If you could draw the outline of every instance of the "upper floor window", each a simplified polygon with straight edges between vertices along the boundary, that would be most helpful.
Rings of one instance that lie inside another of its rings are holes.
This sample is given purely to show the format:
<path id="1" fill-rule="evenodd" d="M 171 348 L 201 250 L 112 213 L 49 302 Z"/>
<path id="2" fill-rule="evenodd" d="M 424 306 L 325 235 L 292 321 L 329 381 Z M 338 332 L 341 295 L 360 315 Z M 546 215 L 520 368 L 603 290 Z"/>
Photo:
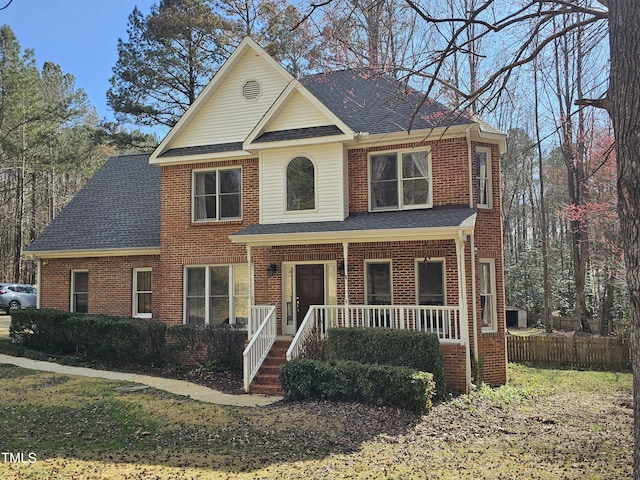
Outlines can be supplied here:
<path id="1" fill-rule="evenodd" d="M 369 168 L 370 180 L 370 204 L 371 210 L 397 210 L 415 208 L 432 207 L 430 151 L 425 151 L 391 152 L 371 155 Z"/>
<path id="2" fill-rule="evenodd" d="M 477 149 L 475 154 L 476 168 L 477 198 L 477 206 L 483 208 L 491 208 L 491 197 L 492 193 L 491 188 L 491 153 L 489 149 Z"/>
<path id="3" fill-rule="evenodd" d="M 310 210 L 315 209 L 315 168 L 311 160 L 305 157 L 297 157 L 289 162 L 286 172 L 287 206 L 287 211 Z"/>
<path id="4" fill-rule="evenodd" d="M 214 220 L 237 219 L 241 217 L 241 168 L 222 169 L 194 172 L 193 179 L 194 184 L 193 191 L 193 215 L 195 221 Z"/>

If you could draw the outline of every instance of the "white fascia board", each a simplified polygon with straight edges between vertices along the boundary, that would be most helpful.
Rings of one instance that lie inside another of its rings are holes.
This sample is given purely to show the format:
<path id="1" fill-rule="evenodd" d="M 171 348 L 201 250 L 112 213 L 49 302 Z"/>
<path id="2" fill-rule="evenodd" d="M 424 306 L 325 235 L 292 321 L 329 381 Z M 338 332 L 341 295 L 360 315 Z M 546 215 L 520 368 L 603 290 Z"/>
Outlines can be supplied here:
<path id="1" fill-rule="evenodd" d="M 74 258 L 103 257 L 145 256 L 160 255 L 161 249 L 159 248 L 122 249 L 107 249 L 85 250 L 69 250 L 47 251 L 25 252 L 25 255 L 33 259 Z"/>
<path id="2" fill-rule="evenodd" d="M 329 136 L 308 138 L 270 142 L 258 143 L 251 145 L 244 145 L 249 148 L 254 152 L 270 149 L 312 145 L 325 144 L 332 144 L 351 141 L 355 138 L 353 134 L 346 134 L 342 135 Z"/>
<path id="3" fill-rule="evenodd" d="M 498 145 L 499 153 L 500 155 L 506 153 L 506 143 L 507 135 L 503 133 L 486 132 L 481 129 L 481 126 L 478 126 L 478 138 L 489 143 L 493 143 Z"/>
<path id="4" fill-rule="evenodd" d="M 294 78 L 256 43 L 250 37 L 245 37 L 234 51 L 221 67 L 214 75 L 212 79 L 198 96 L 194 102 L 181 117 L 174 127 L 169 132 L 150 156 L 149 163 L 154 163 L 158 156 L 167 149 L 167 147 L 171 141 L 189 120 L 199 109 L 212 92 L 223 80 L 231 70 L 235 64 L 247 49 L 252 49 L 257 56 L 262 56 L 274 69 L 278 73 L 289 82 Z"/>
<path id="5" fill-rule="evenodd" d="M 378 146 L 384 143 L 394 144 L 412 142 L 435 141 L 446 139 L 466 136 L 466 129 L 470 126 L 467 124 L 444 127 L 438 127 L 429 129 L 413 130 L 409 132 L 404 131 L 400 132 L 392 132 L 381 134 L 370 134 L 363 132 L 355 135 L 356 142 L 358 146 Z"/>
<path id="6" fill-rule="evenodd" d="M 365 243 L 374 242 L 393 242 L 429 240 L 455 240 L 461 232 L 466 235 L 473 234 L 474 226 L 468 225 L 466 226 L 442 227 L 431 227 L 408 229 L 392 229 L 370 230 L 291 233 L 245 235 L 230 235 L 229 237 L 232 243 L 241 244 L 257 247 L 316 244 Z"/>

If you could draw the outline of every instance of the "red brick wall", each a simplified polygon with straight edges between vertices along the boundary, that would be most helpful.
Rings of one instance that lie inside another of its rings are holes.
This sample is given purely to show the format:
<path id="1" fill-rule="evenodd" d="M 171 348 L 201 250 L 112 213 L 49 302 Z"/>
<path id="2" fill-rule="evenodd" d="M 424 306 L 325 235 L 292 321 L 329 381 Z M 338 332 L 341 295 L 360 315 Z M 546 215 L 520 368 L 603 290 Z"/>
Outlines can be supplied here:
<path id="1" fill-rule="evenodd" d="M 133 269 L 138 268 L 152 268 L 152 282 L 153 286 L 152 305 L 152 316 L 157 319 L 159 297 L 156 293 L 160 268 L 159 256 L 114 256 L 71 259 L 43 259 L 41 265 L 41 283 L 39 287 L 41 308 L 70 311 L 71 274 L 73 270 L 88 270 L 89 289 L 88 308 L 90 313 L 97 313 L 117 316 L 130 317 L 132 313 L 132 295 Z"/>

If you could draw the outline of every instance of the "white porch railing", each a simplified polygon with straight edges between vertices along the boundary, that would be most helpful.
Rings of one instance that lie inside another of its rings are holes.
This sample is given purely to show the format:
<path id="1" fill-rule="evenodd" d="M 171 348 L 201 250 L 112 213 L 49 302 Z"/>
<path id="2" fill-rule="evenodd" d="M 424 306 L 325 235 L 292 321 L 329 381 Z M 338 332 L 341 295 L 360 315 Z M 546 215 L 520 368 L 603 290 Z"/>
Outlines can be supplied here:
<path id="1" fill-rule="evenodd" d="M 250 384 L 255 376 L 274 343 L 277 337 L 277 329 L 276 306 L 269 306 L 267 307 L 253 307 L 251 317 L 254 318 L 254 313 L 258 313 L 256 316 L 262 315 L 263 320 L 255 330 L 251 331 L 251 325 L 249 325 L 249 329 L 250 340 L 243 353 L 243 370 L 244 390 L 248 393 Z"/>
<path id="2" fill-rule="evenodd" d="M 270 312 L 274 307 L 270 305 L 256 305 L 251 307 L 251 314 L 247 326 L 248 334 L 248 338 L 251 339 L 253 335 L 258 329 Z"/>
<path id="3" fill-rule="evenodd" d="M 302 352 L 305 341 L 315 331 L 324 339 L 329 328 L 343 327 L 387 328 L 437 333 L 441 343 L 461 343 L 460 309 L 456 306 L 418 306 L 408 305 L 404 306 L 388 305 L 381 306 L 363 305 L 342 305 L 324 306 L 311 306 L 299 328 L 287 352 L 287 360 L 298 358 Z"/>

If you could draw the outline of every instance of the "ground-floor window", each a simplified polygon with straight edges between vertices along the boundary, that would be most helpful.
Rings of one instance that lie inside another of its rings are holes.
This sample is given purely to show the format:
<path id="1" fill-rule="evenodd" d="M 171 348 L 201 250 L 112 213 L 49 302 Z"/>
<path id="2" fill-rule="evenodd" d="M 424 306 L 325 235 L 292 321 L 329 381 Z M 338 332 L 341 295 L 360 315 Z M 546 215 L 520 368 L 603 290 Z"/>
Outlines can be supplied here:
<path id="1" fill-rule="evenodd" d="M 495 277 L 495 261 L 492 259 L 480 259 L 479 263 L 481 312 L 481 323 L 483 330 L 490 331 L 495 331 L 497 327 L 496 300 Z"/>
<path id="2" fill-rule="evenodd" d="M 381 262 L 368 262 L 365 264 L 366 272 L 366 303 L 369 305 L 392 305 L 392 299 L 391 262 L 387 261 Z"/>
<path id="3" fill-rule="evenodd" d="M 88 313 L 88 271 L 72 271 L 71 276 L 71 311 L 78 313 Z"/>
<path id="4" fill-rule="evenodd" d="M 445 301 L 444 260 L 425 260 L 417 263 L 417 275 L 418 305 L 424 305 L 441 306 L 445 305 Z"/>
<path id="5" fill-rule="evenodd" d="M 151 306 L 152 292 L 152 268 L 139 268 L 133 270 L 133 292 L 132 296 L 133 302 L 132 313 L 133 311 L 133 317 L 140 318 L 151 318 L 152 314 Z"/>
<path id="6" fill-rule="evenodd" d="M 187 267 L 185 271 L 185 324 L 219 324 L 246 325 L 248 314 L 248 287 L 249 283 L 248 268 L 246 264 L 223 265 L 192 267 Z"/>

